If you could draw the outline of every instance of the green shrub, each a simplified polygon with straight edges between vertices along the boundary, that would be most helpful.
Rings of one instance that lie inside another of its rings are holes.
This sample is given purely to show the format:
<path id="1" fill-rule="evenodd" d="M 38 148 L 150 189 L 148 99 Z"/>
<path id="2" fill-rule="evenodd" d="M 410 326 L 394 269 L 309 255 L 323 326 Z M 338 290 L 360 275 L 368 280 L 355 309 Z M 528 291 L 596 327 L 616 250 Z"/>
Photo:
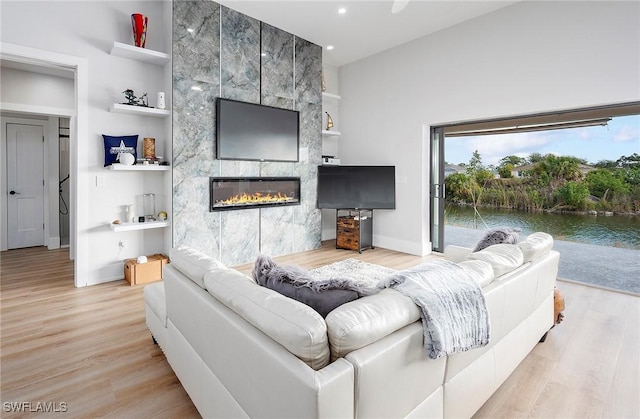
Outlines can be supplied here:
<path id="1" fill-rule="evenodd" d="M 569 181 L 557 188 L 557 193 L 556 195 L 560 204 L 563 204 L 573 209 L 584 209 L 586 206 L 586 200 L 589 195 L 589 190 L 585 183 L 573 181 Z"/>

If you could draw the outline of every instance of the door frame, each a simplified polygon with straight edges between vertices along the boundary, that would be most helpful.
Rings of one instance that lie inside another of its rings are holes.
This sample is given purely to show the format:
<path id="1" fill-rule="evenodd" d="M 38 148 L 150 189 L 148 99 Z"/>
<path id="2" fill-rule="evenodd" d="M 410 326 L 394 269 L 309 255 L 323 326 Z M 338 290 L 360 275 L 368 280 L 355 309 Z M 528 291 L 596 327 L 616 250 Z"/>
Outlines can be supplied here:
<path id="1" fill-rule="evenodd" d="M 445 197 L 444 176 L 444 141 L 445 137 L 444 132 L 444 128 L 440 126 L 433 126 L 430 131 L 430 161 L 429 168 L 430 172 L 429 197 L 430 220 L 429 227 L 432 251 L 444 253 L 444 201 Z"/>
<path id="2" fill-rule="evenodd" d="M 52 209 L 50 205 L 56 205 L 50 201 L 50 185 L 49 172 L 51 163 L 49 157 L 54 150 L 50 150 L 49 125 L 49 120 L 7 117 L 0 117 L 2 132 L 0 138 L 0 162 L 2 162 L 2 167 L 7 167 L 7 128 L 8 124 L 38 126 L 42 127 L 44 139 L 43 144 L 43 175 L 44 179 L 43 192 L 43 213 L 42 211 L 44 225 L 43 238 L 43 245 L 47 245 L 49 249 L 56 248 L 54 243 L 50 243 L 50 214 Z M 1 246 L 2 250 L 8 250 L 8 199 L 3 199 L 0 210 L 2 226 L 0 228 L 3 233 L 1 238 L 2 242 Z M 3 181 L 0 187 L 0 192 L 3 196 L 7 196 L 7 187 L 6 170 L 3 174 Z"/>
<path id="3" fill-rule="evenodd" d="M 525 126 L 561 123 L 607 117 L 616 117 L 640 114 L 640 101 L 631 101 L 598 105 L 594 106 L 577 108 L 569 108 L 552 111 L 490 118 L 486 119 L 433 124 L 430 139 L 430 149 L 433 154 L 434 144 L 434 136 L 437 131 L 442 132 L 441 145 L 442 151 L 440 155 L 439 164 L 442 171 L 442 196 L 445 196 L 444 184 L 445 142 L 447 137 L 467 135 L 481 135 L 484 130 L 499 128 L 504 129 L 514 126 Z M 443 201 L 438 211 L 443 225 L 439 239 L 444 246 L 444 217 L 445 207 Z M 434 206 L 431 202 L 430 215 L 430 237 L 433 238 L 434 220 Z M 428 164 L 433 177 L 434 165 L 433 155 Z M 430 194 L 434 189 L 434 177 L 429 180 L 429 188 Z M 437 251 L 434 245 L 432 243 L 433 250 Z"/>
<path id="4" fill-rule="evenodd" d="M 87 58 L 58 53 L 6 42 L 0 42 L 0 59 L 5 60 L 44 66 L 59 66 L 64 67 L 74 72 L 74 87 L 75 109 L 63 109 L 12 103 L 0 102 L 0 111 L 47 115 L 70 118 L 70 222 L 70 258 L 74 260 L 74 286 L 87 286 L 89 253 L 88 232 L 89 228 L 88 205 L 89 187 L 88 144 L 88 105 L 89 67 Z M 0 173 L 0 184 L 5 184 L 4 175 Z M 6 234 L 6 230 L 2 230 L 2 234 Z"/>

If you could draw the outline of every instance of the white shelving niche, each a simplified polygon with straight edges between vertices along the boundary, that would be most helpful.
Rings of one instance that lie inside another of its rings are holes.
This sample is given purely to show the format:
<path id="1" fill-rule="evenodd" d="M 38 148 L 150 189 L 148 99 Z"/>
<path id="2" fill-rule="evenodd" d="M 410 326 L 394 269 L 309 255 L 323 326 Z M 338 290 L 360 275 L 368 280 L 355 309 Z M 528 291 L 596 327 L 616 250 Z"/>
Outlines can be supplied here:
<path id="1" fill-rule="evenodd" d="M 110 111 L 113 112 L 134 115 L 151 116 L 149 117 L 164 118 L 170 116 L 171 112 L 165 109 L 150 108 L 123 104 L 115 103 L 111 105 Z"/>
<path id="2" fill-rule="evenodd" d="M 109 170 L 118 171 L 167 171 L 171 170 L 170 166 L 160 165 L 143 165 L 139 164 L 133 165 L 126 165 L 118 163 L 115 163 L 109 166 L 108 165 Z"/>
<path id="3" fill-rule="evenodd" d="M 332 136 L 336 137 L 342 134 L 338 131 L 333 129 L 327 130 L 326 127 L 326 122 L 324 114 L 326 112 L 330 114 L 334 123 L 334 128 L 337 124 L 338 104 L 341 98 L 339 95 L 325 92 L 322 92 L 323 106 L 323 128 L 322 132 L 321 132 L 323 136 Z"/>
<path id="4" fill-rule="evenodd" d="M 321 133 L 322 137 L 322 156 L 333 156 L 338 158 L 339 147 L 339 143 L 338 141 L 341 135 L 338 115 L 339 111 L 339 102 L 341 98 L 339 95 L 322 91 L 322 96 L 323 124 Z M 327 119 L 325 112 L 331 115 L 334 125 L 331 129 L 326 129 Z"/>
<path id="5" fill-rule="evenodd" d="M 130 223 L 110 224 L 111 230 L 115 232 L 129 231 L 150 229 L 170 227 L 169 220 L 164 221 L 151 221 L 139 223 Z"/>
<path id="6" fill-rule="evenodd" d="M 162 67 L 170 62 L 170 58 L 169 54 L 157 51 L 130 45 L 114 41 L 110 55 L 151 64 Z M 164 118 L 171 115 L 170 110 L 136 106 L 119 103 L 113 103 L 110 108 L 111 112 L 154 117 L 159 118 Z"/>
<path id="7" fill-rule="evenodd" d="M 154 64 L 154 65 L 163 66 L 170 62 L 170 58 L 169 54 L 144 48 L 134 46 L 114 41 L 111 51 L 111 55 L 123 58 Z"/>
<path id="8" fill-rule="evenodd" d="M 340 100 L 341 98 L 341 96 L 340 95 L 324 92 L 322 92 L 323 99 L 324 98 L 336 100 Z"/>
<path id="9" fill-rule="evenodd" d="M 110 54 L 113 56 L 141 62 L 159 67 L 163 67 L 171 62 L 170 55 L 165 53 L 122 43 L 114 41 Z M 129 105 L 119 103 L 115 103 L 110 106 L 110 112 L 123 114 L 136 115 L 157 118 L 165 118 L 171 115 L 170 109 L 161 109 Z M 151 174 L 146 176 L 163 176 L 163 173 L 171 173 L 171 167 L 162 165 L 144 165 L 140 164 L 130 165 L 125 165 L 116 163 L 107 167 L 108 171 L 127 172 L 147 172 L 158 173 L 157 175 Z M 169 220 L 162 221 L 151 221 L 140 223 L 122 222 L 119 224 L 110 223 L 109 227 L 111 231 L 116 232 L 139 231 L 143 230 L 167 228 L 171 225 Z"/>

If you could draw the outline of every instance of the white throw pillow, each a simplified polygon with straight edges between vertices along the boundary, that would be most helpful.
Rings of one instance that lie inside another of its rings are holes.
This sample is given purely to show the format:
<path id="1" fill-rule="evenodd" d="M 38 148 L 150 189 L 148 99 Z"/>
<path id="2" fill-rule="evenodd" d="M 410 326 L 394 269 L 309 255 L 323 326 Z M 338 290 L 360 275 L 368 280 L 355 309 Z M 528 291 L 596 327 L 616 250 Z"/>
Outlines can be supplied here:
<path id="1" fill-rule="evenodd" d="M 205 288 L 203 278 L 206 273 L 213 270 L 226 269 L 225 265 L 220 262 L 201 252 L 188 246 L 181 245 L 170 250 L 170 264 L 202 288 Z"/>
<path id="2" fill-rule="evenodd" d="M 553 248 L 553 237 L 547 233 L 541 232 L 537 232 L 531 234 L 523 241 L 518 244 L 523 254 L 524 262 L 528 262 L 538 258 L 548 253 Z"/>
<path id="3" fill-rule="evenodd" d="M 486 261 L 480 260 L 467 260 L 459 263 L 459 266 L 463 267 L 465 271 L 469 273 L 474 279 L 481 288 L 482 288 L 489 284 L 493 281 L 495 277 L 492 265 Z"/>
<path id="4" fill-rule="evenodd" d="M 214 297 L 249 323 L 283 346 L 316 371 L 329 364 L 330 354 L 327 333 L 327 326 L 324 319 L 312 308 L 304 304 L 261 286 L 251 279 L 236 271 L 231 269 L 217 273 L 206 273 L 204 280 L 207 291 Z"/>
<path id="5" fill-rule="evenodd" d="M 524 260 L 522 250 L 516 244 L 497 244 L 489 247 L 478 252 L 472 253 L 467 256 L 467 260 L 481 260 L 490 263 L 493 268 L 494 274 L 496 279 L 505 274 L 512 271 L 523 264 Z"/>

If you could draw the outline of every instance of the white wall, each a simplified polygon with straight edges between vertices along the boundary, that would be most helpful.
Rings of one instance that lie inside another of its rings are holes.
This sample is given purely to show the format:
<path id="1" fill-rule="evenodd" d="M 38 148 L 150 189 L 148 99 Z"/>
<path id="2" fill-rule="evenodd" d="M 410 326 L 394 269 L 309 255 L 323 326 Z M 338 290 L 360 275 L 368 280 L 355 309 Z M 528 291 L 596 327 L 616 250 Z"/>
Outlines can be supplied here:
<path id="1" fill-rule="evenodd" d="M 74 90 L 74 80 L 71 78 L 66 78 L 14 69 L 5 67 L 0 74 L 0 82 L 2 98 L 2 102 L 39 106 L 44 106 L 54 108 L 63 108 L 72 109 L 75 107 Z"/>
<path id="2" fill-rule="evenodd" d="M 640 100 L 640 2 L 589 1 L 572 2 L 522 2 L 340 68 L 340 117 L 341 125 L 340 154 L 343 164 L 395 164 L 397 177 L 406 177 L 407 184 L 397 184 L 397 209 L 393 211 L 377 211 L 374 220 L 374 245 L 425 255 L 430 251 L 428 198 L 429 182 L 429 126 L 451 122 L 500 117 Z"/>
<path id="3" fill-rule="evenodd" d="M 167 251 L 166 231 L 112 233 L 107 226 L 114 219 L 123 217 L 122 206 L 135 200 L 138 195 L 159 188 L 164 192 L 159 194 L 157 207 L 169 206 L 170 191 L 163 179 L 134 173 L 113 173 L 103 168 L 103 143 L 101 134 L 120 135 L 137 134 L 141 137 L 156 137 L 156 154 L 166 156 L 170 147 L 169 122 L 151 118 L 109 113 L 110 104 L 124 101 L 123 90 L 131 88 L 139 95 L 146 91 L 153 106 L 157 90 L 171 92 L 171 86 L 167 83 L 170 65 L 166 69 L 109 55 L 114 40 L 132 45 L 130 14 L 138 12 L 149 16 L 147 48 L 170 53 L 170 24 L 167 24 L 167 2 L 155 1 L 93 1 L 89 2 L 63 1 L 22 2 L 2 1 L 1 41 L 88 59 L 89 81 L 88 137 L 77 139 L 86 145 L 87 155 L 79 166 L 78 182 L 84 185 L 80 190 L 88 190 L 87 194 L 78 198 L 88 214 L 79 218 L 88 220 L 77 226 L 79 234 L 86 235 L 88 244 L 85 277 L 81 278 L 79 284 L 91 284 L 122 278 L 122 260 L 129 257 Z M 120 252 L 117 244 L 122 239 L 127 241 L 128 247 Z"/>

